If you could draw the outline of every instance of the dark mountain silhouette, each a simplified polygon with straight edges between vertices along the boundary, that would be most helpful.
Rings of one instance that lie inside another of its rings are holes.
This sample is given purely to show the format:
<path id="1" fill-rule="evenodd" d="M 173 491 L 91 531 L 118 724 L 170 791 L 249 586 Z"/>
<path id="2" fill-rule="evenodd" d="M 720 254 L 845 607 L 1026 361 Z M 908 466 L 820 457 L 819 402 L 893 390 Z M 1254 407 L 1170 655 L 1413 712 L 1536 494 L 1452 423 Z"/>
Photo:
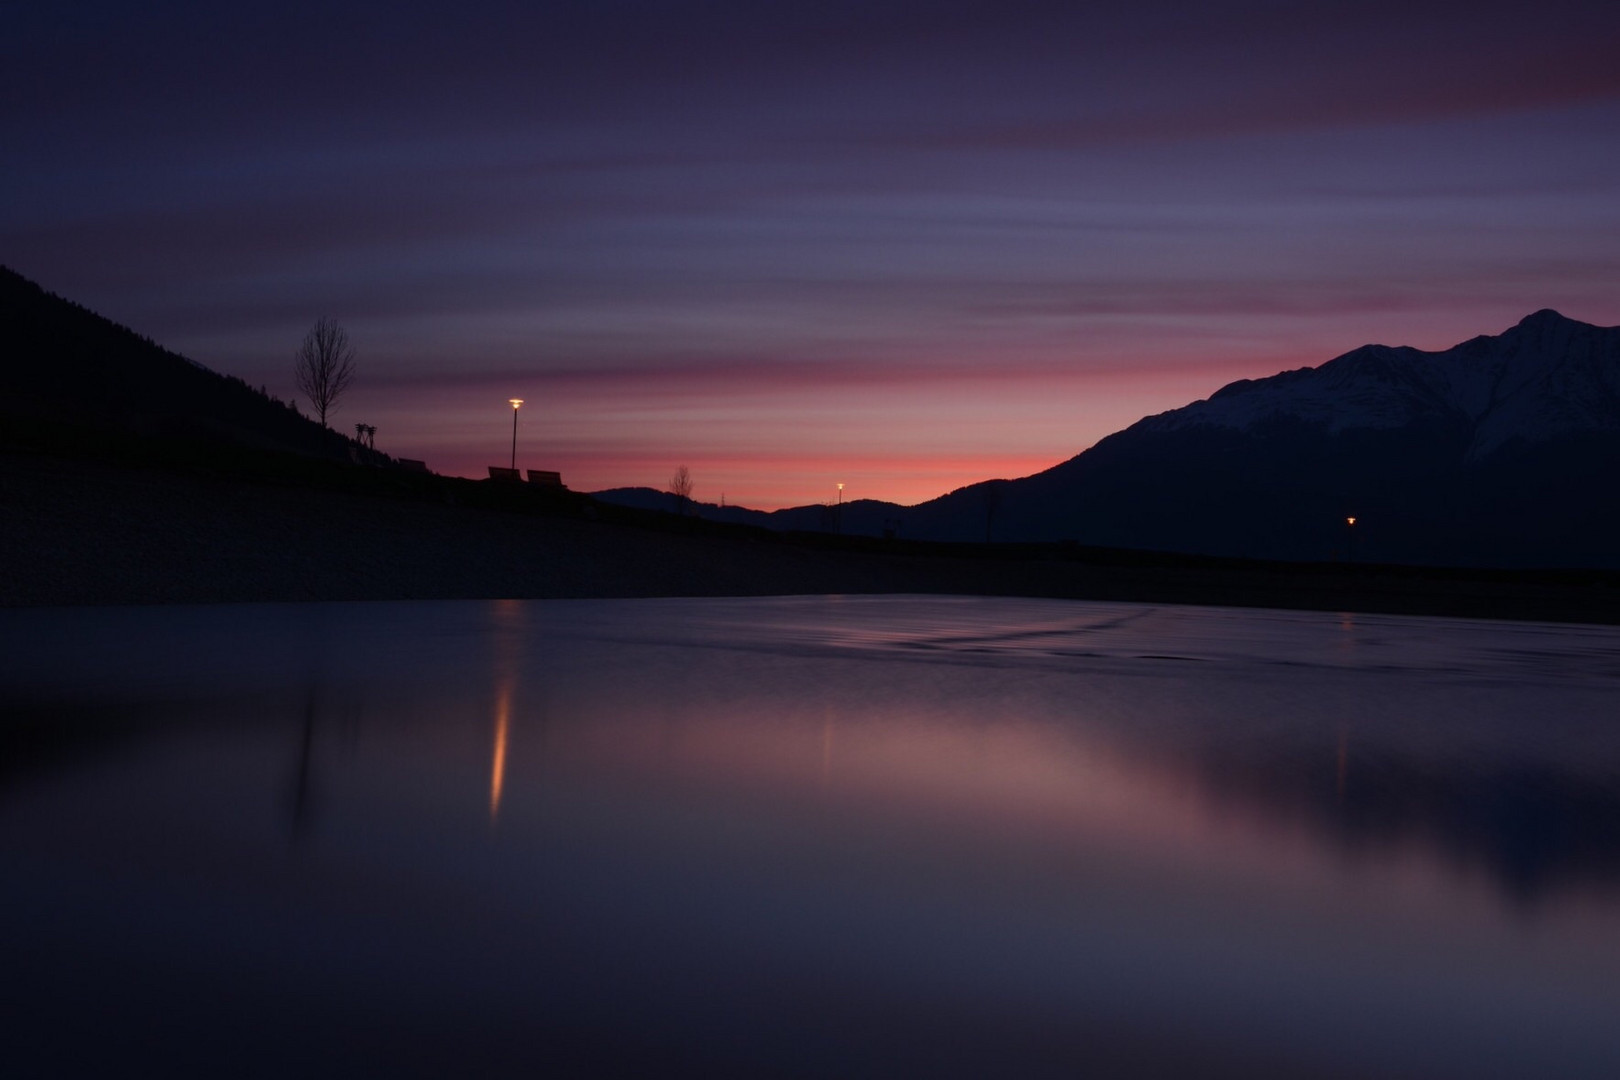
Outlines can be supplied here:
<path id="1" fill-rule="evenodd" d="M 762 527 L 791 532 L 829 532 L 842 531 L 850 535 L 882 536 L 901 515 L 910 512 L 910 508 L 877 500 L 851 500 L 840 505 L 814 504 L 773 511 L 763 511 L 730 505 L 723 506 L 693 500 L 689 508 L 704 520 Z M 593 492 L 592 497 L 608 503 L 644 510 L 675 512 L 675 498 L 671 493 L 647 487 L 626 487 Z"/>
<path id="2" fill-rule="evenodd" d="M 48 292 L 13 271 L 0 266 L 0 424 L 14 441 L 66 445 L 83 444 L 98 450 L 148 450 L 155 445 L 197 448 L 220 444 L 334 460 L 387 461 L 384 455 L 363 450 L 352 440 L 301 415 L 292 407 L 236 378 L 216 373 L 80 306 Z"/>
<path id="3" fill-rule="evenodd" d="M 1610 488 L 1620 462 L 1620 328 L 1598 328 L 1541 310 L 1499 336 L 1481 336 L 1442 352 L 1367 345 L 1320 366 L 1230 385 L 1203 401 L 1146 419 L 1049 471 L 1003 485 L 997 535 L 1028 540 L 1075 539 L 1088 544 L 1275 559 L 1315 560 L 1336 558 L 1439 565 L 1620 566 L 1620 503 Z M 983 484 L 916 508 L 917 530 L 926 536 L 968 538 Z"/>
<path id="4" fill-rule="evenodd" d="M 1499 336 L 1481 336 L 1441 352 L 1367 345 L 1322 365 L 1229 385 L 1203 401 L 1143 420 L 1054 468 L 1023 479 L 986 481 L 911 508 L 878 503 L 844 511 L 845 533 L 880 535 L 883 521 L 899 518 L 906 538 L 960 541 L 1073 541 L 1086 545 L 1285 560 L 1337 559 L 1456 566 L 1617 567 L 1620 556 L 1620 328 L 1599 328 L 1543 309 Z M 807 528 L 808 507 L 751 519 L 774 527 Z"/>

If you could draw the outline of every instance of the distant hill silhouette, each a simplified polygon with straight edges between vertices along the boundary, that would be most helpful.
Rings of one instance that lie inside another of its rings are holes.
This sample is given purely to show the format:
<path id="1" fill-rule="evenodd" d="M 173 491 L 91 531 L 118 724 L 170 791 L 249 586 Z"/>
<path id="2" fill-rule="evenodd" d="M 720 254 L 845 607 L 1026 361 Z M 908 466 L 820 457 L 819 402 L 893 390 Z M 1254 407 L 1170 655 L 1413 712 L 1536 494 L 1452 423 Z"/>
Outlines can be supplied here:
<path id="1" fill-rule="evenodd" d="M 692 501 L 689 508 L 705 520 L 762 527 L 791 532 L 844 532 L 850 535 L 881 536 L 908 508 L 877 500 L 851 500 L 840 505 L 814 504 L 773 511 L 762 511 L 742 507 Z M 644 510 L 675 512 L 674 496 L 668 492 L 646 487 L 625 487 L 592 492 L 592 497 L 608 503 Z"/>
<path id="2" fill-rule="evenodd" d="M 326 428 L 238 378 L 218 374 L 80 306 L 48 292 L 12 270 L 0 266 L 0 428 L 15 440 L 92 441 L 103 450 L 122 439 L 132 448 L 157 444 L 202 446 L 220 444 L 334 460 L 387 461 L 385 455 L 363 451 L 350 439 Z"/>
<path id="3" fill-rule="evenodd" d="M 1143 420 L 1058 466 L 1027 478 L 981 482 L 911 508 L 882 503 L 849 504 L 842 515 L 844 533 L 880 535 L 884 520 L 900 519 L 903 537 L 958 541 L 1073 541 L 1086 545 L 1282 560 L 1352 560 L 1449 566 L 1620 568 L 1620 328 L 1599 328 L 1543 309 L 1498 336 L 1481 336 L 1439 353 L 1369 344 L 1322 365 L 1229 385 L 1203 401 Z M 812 528 L 820 507 L 786 509 L 753 521 L 777 528 Z"/>

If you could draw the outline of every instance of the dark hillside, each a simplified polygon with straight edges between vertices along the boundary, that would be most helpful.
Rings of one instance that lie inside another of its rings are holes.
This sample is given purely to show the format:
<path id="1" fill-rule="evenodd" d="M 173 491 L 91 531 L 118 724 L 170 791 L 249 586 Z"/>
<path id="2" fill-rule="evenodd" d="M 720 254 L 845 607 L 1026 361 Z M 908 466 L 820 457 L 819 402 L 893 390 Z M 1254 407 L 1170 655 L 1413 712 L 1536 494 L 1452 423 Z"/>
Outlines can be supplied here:
<path id="1" fill-rule="evenodd" d="M 367 455 L 351 439 L 323 427 L 242 380 L 216 373 L 76 304 L 48 292 L 13 271 L 0 266 L 0 442 L 79 448 L 143 456 L 155 446 L 204 448 L 212 443 L 340 461 Z"/>
<path id="2" fill-rule="evenodd" d="M 575 493 L 390 470 L 329 466 L 311 469 L 308 483 L 254 481 L 206 470 L 180 470 L 0 451 L 0 608 L 35 605 L 424 599 L 786 595 L 821 593 L 926 593 L 1055 597 L 1138 603 L 1184 603 L 1620 623 L 1620 574 L 1431 570 L 1339 564 L 1290 565 L 1083 548 L 1069 545 L 947 544 L 773 532 L 597 503 Z"/>

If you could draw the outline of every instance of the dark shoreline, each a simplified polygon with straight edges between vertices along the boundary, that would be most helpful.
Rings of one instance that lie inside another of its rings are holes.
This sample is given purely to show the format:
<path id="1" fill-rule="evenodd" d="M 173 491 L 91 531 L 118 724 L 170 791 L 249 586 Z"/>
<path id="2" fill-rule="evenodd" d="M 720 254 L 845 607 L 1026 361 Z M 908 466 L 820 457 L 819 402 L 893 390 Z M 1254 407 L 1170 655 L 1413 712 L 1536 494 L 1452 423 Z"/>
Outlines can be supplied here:
<path id="1" fill-rule="evenodd" d="M 812 535 L 786 535 L 601 506 L 582 496 L 431 476 L 404 477 L 387 470 L 325 466 L 287 476 L 250 468 L 179 468 L 12 451 L 0 455 L 0 606 L 507 598 L 582 598 L 907 593 L 1013 596 L 1620 624 L 1620 574 L 1597 571 L 1514 571 L 1269 563 L 1046 545 L 945 545 Z"/>

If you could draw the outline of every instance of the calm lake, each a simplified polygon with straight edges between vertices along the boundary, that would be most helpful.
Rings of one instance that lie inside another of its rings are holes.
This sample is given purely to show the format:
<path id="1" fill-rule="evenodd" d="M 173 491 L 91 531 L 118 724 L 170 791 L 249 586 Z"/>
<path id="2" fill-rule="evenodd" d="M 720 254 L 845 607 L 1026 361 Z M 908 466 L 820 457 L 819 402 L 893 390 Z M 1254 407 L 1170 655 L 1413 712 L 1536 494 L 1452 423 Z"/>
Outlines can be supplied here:
<path id="1" fill-rule="evenodd" d="M 975 598 L 826 598 L 285 605 L 0 611 L 0 913 L 7 1076 L 191 1071 L 222 1075 L 440 1075 L 1167 1076 L 1620 1077 L 1620 630 L 1559 625 Z"/>

